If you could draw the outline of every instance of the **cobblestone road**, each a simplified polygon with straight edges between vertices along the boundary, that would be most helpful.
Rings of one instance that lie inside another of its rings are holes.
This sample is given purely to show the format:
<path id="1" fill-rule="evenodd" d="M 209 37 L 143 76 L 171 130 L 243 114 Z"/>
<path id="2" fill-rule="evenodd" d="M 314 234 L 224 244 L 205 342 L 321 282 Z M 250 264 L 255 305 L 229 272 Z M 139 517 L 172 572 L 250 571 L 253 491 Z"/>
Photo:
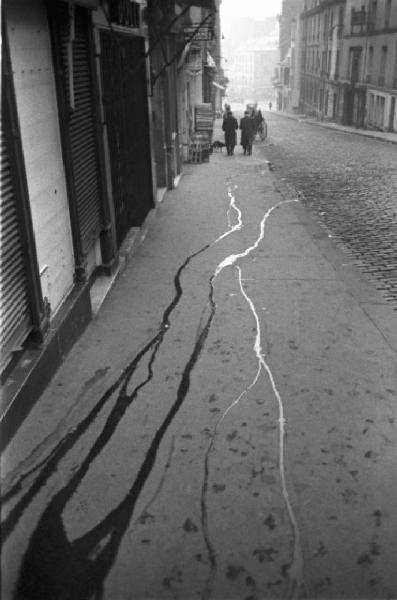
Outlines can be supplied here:
<path id="1" fill-rule="evenodd" d="M 303 201 L 319 216 L 321 221 L 345 251 L 351 254 L 358 267 L 371 278 L 375 280 L 376 286 L 397 311 L 397 146 L 357 135 L 331 130 L 274 114 L 266 113 L 269 129 L 269 135 L 264 148 L 265 157 L 273 163 L 275 169 L 284 181 L 302 194 Z"/>

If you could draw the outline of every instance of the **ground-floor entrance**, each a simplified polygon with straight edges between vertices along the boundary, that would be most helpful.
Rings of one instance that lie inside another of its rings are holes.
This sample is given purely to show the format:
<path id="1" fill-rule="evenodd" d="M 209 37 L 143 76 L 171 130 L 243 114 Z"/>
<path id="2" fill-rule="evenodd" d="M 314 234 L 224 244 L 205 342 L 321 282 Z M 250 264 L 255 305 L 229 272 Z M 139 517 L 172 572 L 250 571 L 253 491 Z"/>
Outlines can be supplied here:
<path id="1" fill-rule="evenodd" d="M 146 77 L 143 39 L 106 31 L 102 31 L 100 36 L 101 54 L 102 98 L 108 139 L 117 239 L 119 247 L 131 227 L 141 225 L 150 209 L 154 206 L 152 180 Z"/>

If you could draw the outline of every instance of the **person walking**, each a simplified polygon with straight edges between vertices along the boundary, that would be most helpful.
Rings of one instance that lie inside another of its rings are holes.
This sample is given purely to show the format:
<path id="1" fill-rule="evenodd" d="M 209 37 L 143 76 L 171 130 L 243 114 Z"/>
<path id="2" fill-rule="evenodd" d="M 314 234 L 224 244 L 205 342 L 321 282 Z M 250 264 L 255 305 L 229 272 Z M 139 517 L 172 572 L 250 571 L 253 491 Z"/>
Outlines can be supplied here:
<path id="1" fill-rule="evenodd" d="M 254 119 L 255 125 L 255 137 L 258 133 L 261 137 L 261 133 L 263 129 L 262 124 L 263 126 L 264 118 L 260 109 L 259 108 L 255 115 Z"/>
<path id="2" fill-rule="evenodd" d="M 238 128 L 238 123 L 236 119 L 232 113 L 230 109 L 223 120 L 222 129 L 224 132 L 225 138 L 225 142 L 227 153 L 229 156 L 234 154 L 234 148 L 236 144 L 236 131 Z"/>
<path id="3" fill-rule="evenodd" d="M 231 110 L 231 106 L 229 104 L 225 103 L 224 108 L 223 117 L 223 121 L 227 116 L 229 111 L 230 112 Z"/>
<path id="4" fill-rule="evenodd" d="M 249 116 L 249 110 L 245 110 L 244 117 L 240 120 L 241 140 L 241 145 L 244 151 L 244 155 L 252 155 L 252 146 L 255 135 L 255 123 L 253 118 Z"/>
<path id="5" fill-rule="evenodd" d="M 272 108 L 272 102 L 269 102 L 268 107 L 269 105 L 269 109 L 271 112 Z"/>

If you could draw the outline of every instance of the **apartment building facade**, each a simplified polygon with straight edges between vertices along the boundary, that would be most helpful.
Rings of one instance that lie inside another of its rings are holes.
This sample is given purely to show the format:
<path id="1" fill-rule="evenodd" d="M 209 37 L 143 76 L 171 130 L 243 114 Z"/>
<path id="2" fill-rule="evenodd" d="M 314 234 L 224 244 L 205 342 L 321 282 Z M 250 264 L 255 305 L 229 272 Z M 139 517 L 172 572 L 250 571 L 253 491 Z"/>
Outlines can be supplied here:
<path id="1" fill-rule="evenodd" d="M 305 0 L 302 11 L 294 16 L 288 59 L 288 79 L 280 77 L 281 96 L 299 97 L 299 103 L 282 103 L 282 109 L 299 111 L 318 118 L 358 127 L 374 128 L 386 131 L 396 131 L 397 61 L 397 0 L 342 0 Z M 290 59 L 294 52 L 295 60 Z"/>
<path id="2" fill-rule="evenodd" d="M 311 4 L 305 1 L 305 9 L 300 16 L 302 25 L 301 30 L 301 54 L 300 69 L 301 77 L 300 100 L 300 110 L 306 114 L 329 120 L 339 121 L 343 120 L 343 108 L 344 88 L 341 76 L 341 64 L 343 56 L 343 36 L 344 32 L 346 3 L 344 0 L 326 0 L 326 2 L 320 0 Z"/>
<path id="3" fill-rule="evenodd" d="M 345 99 L 345 123 L 387 131 L 397 131 L 396 109 L 397 87 L 397 2 L 393 0 L 370 0 L 364 5 L 358 0 L 348 0 L 346 4 L 346 26 L 344 36 L 344 47 L 342 69 L 347 88 Z"/>
<path id="4" fill-rule="evenodd" d="M 279 59 L 274 80 L 274 85 L 276 92 L 276 101 L 278 109 L 287 111 L 297 109 L 298 105 L 300 81 L 299 56 L 300 38 L 299 34 L 300 26 L 300 21 L 299 16 L 303 9 L 304 5 L 304 0 L 283 0 L 281 13 L 278 17 L 279 25 Z"/>

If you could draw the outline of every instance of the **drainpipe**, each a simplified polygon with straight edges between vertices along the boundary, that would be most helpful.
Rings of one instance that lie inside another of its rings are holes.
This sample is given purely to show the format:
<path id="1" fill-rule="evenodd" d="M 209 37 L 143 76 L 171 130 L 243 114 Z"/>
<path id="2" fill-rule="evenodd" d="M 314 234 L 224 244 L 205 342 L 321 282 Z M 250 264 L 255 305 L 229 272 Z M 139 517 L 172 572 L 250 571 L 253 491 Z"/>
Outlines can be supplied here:
<path id="1" fill-rule="evenodd" d="M 174 80 L 169 67 L 164 72 L 164 81 L 165 83 L 164 88 L 165 92 L 164 96 L 165 112 L 165 137 L 166 153 L 167 175 L 167 189 L 173 189 L 174 183 L 174 179 L 176 175 L 174 165 L 173 153 L 174 151 L 174 143 L 172 138 L 173 130 L 172 126 L 173 120 L 172 116 L 173 112 L 173 108 L 176 100 L 174 86 Z M 168 36 L 165 48 L 167 60 L 168 62 L 170 55 L 170 41 Z"/>

